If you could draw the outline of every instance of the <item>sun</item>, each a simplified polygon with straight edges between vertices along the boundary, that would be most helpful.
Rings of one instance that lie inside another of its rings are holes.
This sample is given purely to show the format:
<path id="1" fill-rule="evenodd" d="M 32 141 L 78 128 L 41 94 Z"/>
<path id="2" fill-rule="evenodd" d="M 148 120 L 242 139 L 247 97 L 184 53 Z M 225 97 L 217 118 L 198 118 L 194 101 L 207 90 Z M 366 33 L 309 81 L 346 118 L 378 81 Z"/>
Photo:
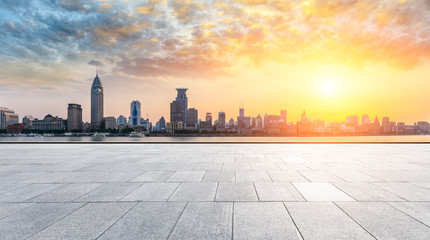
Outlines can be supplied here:
<path id="1" fill-rule="evenodd" d="M 322 96 L 323 95 L 325 97 L 332 97 L 336 95 L 338 91 L 338 83 L 337 78 L 336 78 L 332 76 L 324 76 L 319 79 L 318 90 Z"/>

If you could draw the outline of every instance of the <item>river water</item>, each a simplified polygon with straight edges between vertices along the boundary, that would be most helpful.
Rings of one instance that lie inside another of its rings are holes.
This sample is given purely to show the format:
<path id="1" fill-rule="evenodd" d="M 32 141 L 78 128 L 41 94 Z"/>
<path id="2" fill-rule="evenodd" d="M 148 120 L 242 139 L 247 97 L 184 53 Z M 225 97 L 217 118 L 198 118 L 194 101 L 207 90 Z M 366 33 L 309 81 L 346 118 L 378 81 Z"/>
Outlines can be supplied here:
<path id="1" fill-rule="evenodd" d="M 140 138 L 122 137 L 104 137 L 100 138 L 96 137 L 70 137 L 72 136 L 57 137 L 0 137 L 0 143 L 13 142 L 83 142 L 81 143 L 90 142 L 133 142 L 152 143 L 163 142 L 167 143 L 190 142 L 190 143 L 197 142 L 223 142 L 227 143 L 236 142 L 252 143 L 257 142 L 263 142 L 267 143 L 274 142 L 298 143 L 317 142 L 382 142 L 430 142 L 430 135 L 408 135 L 406 136 L 353 136 L 331 137 L 248 137 L 233 136 L 225 137 L 219 137 L 215 136 L 211 137 L 177 137 L 179 136 L 171 137 L 166 136 L 160 137 L 144 137 Z"/>

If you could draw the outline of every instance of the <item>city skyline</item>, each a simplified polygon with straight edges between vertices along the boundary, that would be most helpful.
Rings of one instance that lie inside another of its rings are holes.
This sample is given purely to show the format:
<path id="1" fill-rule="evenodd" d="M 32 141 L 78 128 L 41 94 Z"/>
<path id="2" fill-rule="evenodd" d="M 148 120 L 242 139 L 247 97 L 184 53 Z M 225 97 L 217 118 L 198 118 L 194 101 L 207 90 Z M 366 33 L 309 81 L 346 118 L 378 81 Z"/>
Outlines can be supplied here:
<path id="1" fill-rule="evenodd" d="M 105 87 L 104 116 L 128 115 L 128 105 L 133 99 L 142 102 L 142 115 L 154 119 L 168 116 L 170 97 L 176 87 L 186 87 L 194 90 L 189 93 L 190 105 L 200 110 L 199 118 L 204 119 L 205 112 L 224 111 L 227 116 L 235 116 L 240 101 L 244 101 L 249 115 L 274 114 L 280 109 L 288 109 L 291 121 L 299 121 L 301 112 L 306 109 L 312 118 L 330 121 L 341 121 L 348 115 L 390 116 L 393 120 L 411 123 L 418 120 L 430 120 L 430 110 L 424 107 L 430 100 L 427 90 L 430 86 L 427 75 L 430 64 L 430 32 L 427 27 L 430 23 L 430 17 L 427 13 L 430 6 L 429 1 L 347 1 L 326 3 L 322 1 L 290 1 L 288 5 L 280 1 L 226 1 L 221 3 L 212 1 L 149 1 L 145 3 L 88 1 L 61 1 L 55 2 L 33 1 L 26 4 L 0 1 L 0 20 L 6 29 L 0 36 L 0 42 L 6 47 L 0 51 L 0 105 L 12 108 L 21 116 L 28 114 L 41 118 L 47 114 L 65 116 L 65 103 L 77 103 L 82 105 L 84 122 L 90 121 L 90 109 L 87 88 L 94 72 L 98 71 Z"/>

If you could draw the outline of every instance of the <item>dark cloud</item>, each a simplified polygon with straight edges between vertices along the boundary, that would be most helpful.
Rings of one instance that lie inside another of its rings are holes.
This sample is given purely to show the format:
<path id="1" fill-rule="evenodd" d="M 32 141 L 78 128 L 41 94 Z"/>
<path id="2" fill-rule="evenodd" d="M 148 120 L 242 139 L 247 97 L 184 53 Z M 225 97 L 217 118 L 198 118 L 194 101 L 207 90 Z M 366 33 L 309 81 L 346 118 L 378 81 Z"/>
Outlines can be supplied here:
<path id="1" fill-rule="evenodd" d="M 92 60 L 87 63 L 87 64 L 95 66 L 102 66 L 105 64 L 103 62 L 95 60 Z"/>

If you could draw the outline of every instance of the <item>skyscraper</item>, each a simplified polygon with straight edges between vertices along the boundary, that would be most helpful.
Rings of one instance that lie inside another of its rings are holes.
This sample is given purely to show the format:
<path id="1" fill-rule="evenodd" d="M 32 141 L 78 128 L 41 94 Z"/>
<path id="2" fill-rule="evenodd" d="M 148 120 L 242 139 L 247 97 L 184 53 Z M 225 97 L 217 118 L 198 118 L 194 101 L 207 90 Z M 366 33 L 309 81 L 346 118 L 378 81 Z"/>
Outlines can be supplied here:
<path id="1" fill-rule="evenodd" d="M 174 100 L 170 105 L 170 122 L 173 124 L 177 124 L 175 123 L 181 122 L 183 123 L 185 117 L 184 114 L 181 109 L 182 109 L 182 105 L 180 101 Z"/>
<path id="2" fill-rule="evenodd" d="M 81 105 L 77 104 L 70 103 L 69 105 L 68 103 L 68 113 L 67 126 L 67 130 L 82 130 L 82 110 Z"/>
<path id="3" fill-rule="evenodd" d="M 130 107 L 130 118 L 129 122 L 130 126 L 136 127 L 142 125 L 140 124 L 141 120 L 141 103 L 137 100 L 133 101 L 132 100 Z"/>
<path id="4" fill-rule="evenodd" d="M 212 126 L 212 117 L 210 112 L 207 112 L 206 115 L 206 122 L 210 123 Z"/>
<path id="5" fill-rule="evenodd" d="M 5 107 L 0 107 L 0 129 L 7 129 L 5 128 L 9 125 L 17 124 L 19 120 L 19 116 L 16 114 L 15 114 L 13 109 L 3 108 Z"/>
<path id="6" fill-rule="evenodd" d="M 127 119 L 122 115 L 120 115 L 117 120 L 117 124 L 118 126 L 123 125 L 125 125 L 123 126 L 127 125 Z"/>
<path id="7" fill-rule="evenodd" d="M 390 128 L 389 123 L 390 125 L 389 121 L 390 122 L 388 117 L 383 117 L 382 120 L 382 129 L 381 129 L 383 133 L 386 133 L 390 132 Z"/>
<path id="8" fill-rule="evenodd" d="M 186 123 L 185 127 L 193 128 L 197 127 L 198 119 L 198 111 L 194 108 L 188 108 L 186 112 Z"/>
<path id="9" fill-rule="evenodd" d="M 362 125 L 372 124 L 371 123 L 369 116 L 367 114 L 363 114 L 362 117 Z"/>
<path id="10" fill-rule="evenodd" d="M 103 118 L 103 113 L 104 109 L 103 104 L 103 86 L 98 76 L 98 74 L 96 74 L 96 76 L 93 81 L 91 89 L 91 122 L 92 128 L 100 129 Z"/>
<path id="11" fill-rule="evenodd" d="M 186 123 L 186 111 L 188 108 L 188 99 L 186 94 L 187 88 L 177 88 L 177 94 L 176 101 L 180 102 L 181 104 L 181 113 L 183 114 L 183 118 L 182 122 Z"/>
<path id="12" fill-rule="evenodd" d="M 223 127 L 225 127 L 226 123 L 226 116 L 224 112 L 219 112 L 218 115 L 218 125 L 219 125 Z"/>

